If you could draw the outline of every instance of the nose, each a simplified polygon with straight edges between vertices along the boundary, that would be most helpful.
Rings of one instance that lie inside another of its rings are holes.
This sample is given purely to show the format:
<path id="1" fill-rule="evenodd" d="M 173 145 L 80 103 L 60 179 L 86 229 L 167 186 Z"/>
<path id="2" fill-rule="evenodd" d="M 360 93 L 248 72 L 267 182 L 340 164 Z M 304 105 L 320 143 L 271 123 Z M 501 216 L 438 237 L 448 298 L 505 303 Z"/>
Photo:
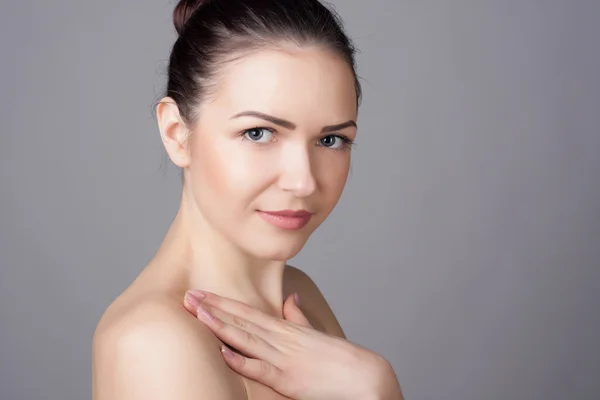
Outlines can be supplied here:
<path id="1" fill-rule="evenodd" d="M 298 146 L 294 148 L 289 148 L 282 153 L 281 168 L 281 173 L 279 179 L 279 185 L 280 189 L 290 192 L 297 197 L 306 197 L 312 194 L 316 189 L 316 181 L 312 169 L 310 153 L 306 147 L 302 148 Z"/>

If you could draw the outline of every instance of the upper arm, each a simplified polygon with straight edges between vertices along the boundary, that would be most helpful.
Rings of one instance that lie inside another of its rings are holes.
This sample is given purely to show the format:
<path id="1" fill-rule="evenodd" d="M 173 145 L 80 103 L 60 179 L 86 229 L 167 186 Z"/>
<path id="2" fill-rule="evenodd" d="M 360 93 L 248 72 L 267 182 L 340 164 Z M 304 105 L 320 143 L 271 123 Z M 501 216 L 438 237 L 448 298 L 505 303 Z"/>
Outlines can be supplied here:
<path id="1" fill-rule="evenodd" d="M 216 400 L 236 400 L 245 399 L 244 390 L 241 382 L 232 376 L 223 360 L 218 347 L 206 333 L 206 328 L 193 318 L 190 322 L 186 321 L 179 315 L 173 315 L 173 311 L 150 306 L 125 321 L 114 323 L 94 337 L 93 352 L 93 400 L 156 400 L 160 399 L 197 400 L 207 399 Z M 199 326 L 188 326 L 191 322 Z"/>
<path id="2" fill-rule="evenodd" d="M 316 329 L 322 331 L 331 335 L 340 337 L 345 339 L 346 337 L 340 324 L 324 296 L 314 281 L 303 271 L 293 266 L 287 266 L 286 271 L 286 291 L 290 293 L 295 292 L 299 292 L 300 298 L 300 308 L 311 323 Z"/>

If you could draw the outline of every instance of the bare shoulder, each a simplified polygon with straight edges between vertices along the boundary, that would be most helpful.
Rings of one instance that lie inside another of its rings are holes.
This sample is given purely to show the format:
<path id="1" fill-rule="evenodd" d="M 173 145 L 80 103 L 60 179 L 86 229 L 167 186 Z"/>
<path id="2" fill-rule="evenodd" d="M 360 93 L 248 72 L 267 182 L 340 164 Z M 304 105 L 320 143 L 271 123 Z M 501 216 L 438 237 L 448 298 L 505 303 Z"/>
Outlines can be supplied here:
<path id="1" fill-rule="evenodd" d="M 320 289 L 311 277 L 303 271 L 295 267 L 289 265 L 285 267 L 284 278 L 284 291 L 286 295 L 294 292 L 298 292 L 300 296 L 300 307 L 313 326 L 319 330 L 334 336 L 345 338 L 345 335 L 333 311 L 329 305 Z"/>
<path id="2" fill-rule="evenodd" d="M 135 298 L 118 299 L 106 312 L 99 323 L 94 335 L 92 348 L 93 400 L 142 399 L 146 400 L 172 398 L 184 400 L 206 398 L 221 400 L 237 400 L 245 397 L 244 385 L 231 371 L 222 359 L 218 341 L 206 327 L 184 309 L 180 302 L 163 294 L 146 294 Z"/>

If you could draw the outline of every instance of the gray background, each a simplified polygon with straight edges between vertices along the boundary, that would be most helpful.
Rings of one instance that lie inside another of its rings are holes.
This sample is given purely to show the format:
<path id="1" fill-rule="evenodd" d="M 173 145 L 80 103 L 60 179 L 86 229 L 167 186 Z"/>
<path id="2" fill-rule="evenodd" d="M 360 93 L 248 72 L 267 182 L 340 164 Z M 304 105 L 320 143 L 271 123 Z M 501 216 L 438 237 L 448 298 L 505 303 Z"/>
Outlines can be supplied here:
<path id="1" fill-rule="evenodd" d="M 294 261 L 318 282 L 351 339 L 385 355 L 394 365 L 408 399 L 600 399 L 600 76 L 600 1 L 551 1 L 339 0 L 333 2 L 362 51 L 358 58 L 365 94 L 359 120 L 359 138 L 350 181 L 338 208 Z M 178 171 L 167 164 L 151 106 L 163 91 L 166 60 L 175 37 L 171 22 L 172 1 L 2 0 L 0 16 L 0 399 L 82 399 L 91 397 L 90 345 L 94 328 L 104 309 L 131 281 L 152 256 L 177 209 L 180 194 Z"/>

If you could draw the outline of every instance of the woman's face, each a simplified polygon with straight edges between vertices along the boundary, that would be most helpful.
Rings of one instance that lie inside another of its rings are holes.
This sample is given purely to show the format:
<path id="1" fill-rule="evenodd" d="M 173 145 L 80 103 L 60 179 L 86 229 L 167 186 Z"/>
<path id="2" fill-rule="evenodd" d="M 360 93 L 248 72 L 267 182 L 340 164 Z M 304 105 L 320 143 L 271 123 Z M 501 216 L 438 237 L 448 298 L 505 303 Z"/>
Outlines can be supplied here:
<path id="1" fill-rule="evenodd" d="M 329 51 L 314 48 L 291 51 L 262 51 L 242 58 L 226 67 L 220 77 L 212 98 L 200 106 L 198 122 L 188 141 L 189 163 L 185 171 L 186 184 L 204 219 L 220 234 L 246 252 L 261 259 L 286 260 L 296 255 L 312 233 L 330 213 L 338 201 L 346 182 L 350 164 L 350 143 L 356 136 L 357 105 L 353 74 L 347 63 Z M 281 215 L 281 211 L 304 211 L 290 216 Z"/>

